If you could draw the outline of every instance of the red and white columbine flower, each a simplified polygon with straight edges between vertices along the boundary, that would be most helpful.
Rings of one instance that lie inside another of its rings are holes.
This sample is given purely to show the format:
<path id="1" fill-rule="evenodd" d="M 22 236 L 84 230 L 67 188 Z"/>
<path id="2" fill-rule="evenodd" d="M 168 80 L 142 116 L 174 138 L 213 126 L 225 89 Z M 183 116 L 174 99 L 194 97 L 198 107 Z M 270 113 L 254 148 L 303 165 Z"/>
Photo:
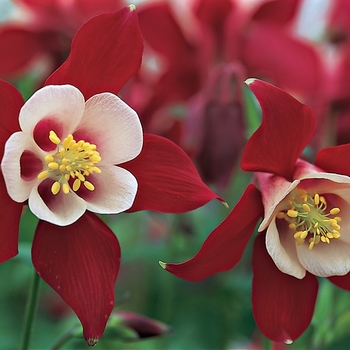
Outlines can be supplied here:
<path id="1" fill-rule="evenodd" d="M 180 213 L 195 209 L 218 197 L 201 180 L 192 162 L 185 152 L 169 140 L 150 134 L 143 134 L 137 114 L 117 97 L 119 90 L 138 70 L 141 64 L 143 44 L 134 5 L 115 12 L 97 16 L 82 26 L 73 40 L 69 58 L 46 81 L 43 88 L 39 90 L 25 103 L 17 88 L 0 79 L 0 145 L 1 170 L 0 179 L 0 203 L 3 213 L 0 235 L 0 263 L 10 259 L 18 253 L 18 231 L 23 206 L 28 203 L 31 210 L 40 219 L 36 228 L 32 248 L 32 259 L 35 270 L 73 309 L 82 323 L 84 335 L 89 345 L 94 345 L 102 335 L 114 305 L 114 287 L 119 270 L 121 253 L 118 239 L 107 225 L 94 213 L 114 213 L 125 211 L 151 210 L 172 213 Z"/>
<path id="2" fill-rule="evenodd" d="M 285 92 L 274 86 L 259 80 L 252 80 L 247 83 L 261 105 L 263 118 L 261 125 L 248 141 L 242 156 L 242 169 L 255 172 L 254 183 L 249 185 L 239 201 L 228 216 L 208 237 L 198 252 L 192 259 L 180 264 L 160 264 L 168 271 L 180 277 L 193 281 L 201 280 L 213 274 L 233 268 L 240 259 L 247 244 L 251 237 L 260 218 L 264 218 L 258 229 L 259 233 L 254 241 L 253 258 L 252 308 L 255 320 L 264 335 L 275 342 L 293 341 L 303 333 L 310 323 L 314 310 L 318 287 L 317 276 L 326 277 L 341 288 L 350 290 L 350 218 L 350 166 L 342 161 L 350 150 L 350 144 L 326 149 L 319 152 L 314 165 L 299 158 L 301 153 L 312 137 L 316 126 L 315 116 L 309 107 L 299 102 Z"/>
<path id="3" fill-rule="evenodd" d="M 130 208 L 137 192 L 137 180 L 129 171 L 116 165 L 134 159 L 141 151 L 143 138 L 141 125 L 137 114 L 118 97 L 110 93 L 100 93 L 89 98 L 86 102 L 82 93 L 72 85 L 51 86 L 38 90 L 23 106 L 19 114 L 19 122 L 22 130 L 11 135 L 5 145 L 5 150 L 2 162 L 2 169 L 8 193 L 15 202 L 28 201 L 29 208 L 38 218 L 61 226 L 71 224 L 83 215 L 86 210 L 103 214 L 119 213 Z"/>

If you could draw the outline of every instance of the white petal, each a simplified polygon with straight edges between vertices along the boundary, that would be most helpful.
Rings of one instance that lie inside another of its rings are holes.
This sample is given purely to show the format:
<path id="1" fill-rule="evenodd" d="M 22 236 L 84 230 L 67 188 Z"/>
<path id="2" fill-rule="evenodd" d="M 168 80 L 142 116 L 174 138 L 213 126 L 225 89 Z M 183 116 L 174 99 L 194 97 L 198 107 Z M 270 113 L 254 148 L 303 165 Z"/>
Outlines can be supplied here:
<path id="1" fill-rule="evenodd" d="M 337 275 L 346 275 L 350 270 L 350 244 L 346 243 L 340 239 L 332 239 L 330 244 L 321 242 L 310 251 L 307 244 L 302 245 L 297 247 L 297 253 L 300 261 L 307 271 L 317 276 L 326 277 Z"/>
<path id="2" fill-rule="evenodd" d="M 25 133 L 21 132 L 17 132 L 12 134 L 5 145 L 4 155 L 1 164 L 1 168 L 9 196 L 16 202 L 22 202 L 28 199 L 30 193 L 33 187 L 37 185 L 41 181 L 36 178 L 29 181 L 25 180 L 21 177 L 20 158 L 24 151 L 31 151 L 40 159 L 44 159 L 45 153 L 37 146 L 32 137 Z"/>
<path id="3" fill-rule="evenodd" d="M 40 219 L 59 226 L 66 226 L 75 222 L 86 212 L 86 202 L 72 191 L 65 195 L 61 190 L 55 197 L 50 191 L 50 180 L 44 180 L 49 183 L 44 188 L 47 192 L 45 196 L 46 200 L 44 200 L 38 191 L 38 186 L 34 187 L 29 196 L 28 204 L 31 211 L 35 215 Z"/>
<path id="4" fill-rule="evenodd" d="M 25 103 L 20 112 L 19 117 L 19 122 L 22 130 L 32 135 L 34 129 L 38 122 L 46 118 L 50 119 L 59 124 L 62 129 L 62 135 L 58 135 L 65 137 L 70 133 L 72 133 L 81 120 L 85 105 L 85 99 L 81 92 L 73 86 L 69 85 L 49 85 L 51 86 L 46 86 L 34 93 L 30 99 Z"/>
<path id="5" fill-rule="evenodd" d="M 76 139 L 83 139 L 92 143 L 96 144 L 98 152 L 101 154 L 102 160 L 100 164 L 119 164 L 135 158 L 140 152 L 143 144 L 143 137 L 141 123 L 135 111 L 126 104 L 118 97 L 110 93 L 102 93 L 93 96 L 87 101 L 83 117 L 77 129 L 74 133 Z"/>
<path id="6" fill-rule="evenodd" d="M 115 166 L 103 166 L 101 174 L 90 175 L 87 179 L 88 181 L 92 182 L 95 187 L 95 191 L 84 191 L 83 197 L 87 203 L 87 209 L 90 211 L 102 214 L 114 214 L 122 212 L 130 208 L 132 205 L 136 195 L 138 185 L 134 176 L 128 171 L 122 168 Z"/>
<path id="7" fill-rule="evenodd" d="M 295 240 L 293 236 L 293 231 L 286 226 L 283 230 L 278 231 L 276 224 L 276 218 L 273 218 L 267 230 L 266 237 L 266 247 L 269 254 L 273 260 L 278 269 L 284 273 L 291 275 L 297 278 L 301 279 L 305 276 L 306 272 L 305 268 L 301 265 L 298 259 L 296 249 L 296 245 Z"/>

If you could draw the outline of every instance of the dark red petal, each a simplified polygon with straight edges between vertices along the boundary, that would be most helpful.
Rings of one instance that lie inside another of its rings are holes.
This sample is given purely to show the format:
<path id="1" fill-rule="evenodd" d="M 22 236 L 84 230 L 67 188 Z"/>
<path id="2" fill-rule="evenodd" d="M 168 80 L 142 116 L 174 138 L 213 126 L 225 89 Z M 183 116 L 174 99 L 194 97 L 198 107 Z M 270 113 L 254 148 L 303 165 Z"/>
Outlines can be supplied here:
<path id="1" fill-rule="evenodd" d="M 0 140 L 0 159 L 2 159 L 4 151 L 4 146 L 10 135 L 15 132 L 20 130 L 18 118 L 19 116 L 19 112 L 24 103 L 24 101 L 21 95 L 15 87 L 8 83 L 4 81 L 0 80 Z"/>
<path id="2" fill-rule="evenodd" d="M 284 177 L 291 181 L 295 163 L 300 154 L 311 138 L 316 126 L 316 120 L 311 108 L 299 102 L 290 95 L 277 87 L 260 80 L 255 80 L 249 84 L 249 87 L 255 95 L 261 105 L 263 118 L 262 123 L 255 133 L 249 139 L 243 152 L 242 161 L 241 165 L 243 170 L 267 172 Z"/>
<path id="3" fill-rule="evenodd" d="M 125 7 L 120 10 L 113 13 L 105 14 L 95 17 L 82 26 L 72 41 L 71 53 L 65 63 L 60 67 L 46 80 L 45 85 L 49 85 L 70 84 L 76 86 L 84 95 L 86 99 L 96 94 L 107 91 L 117 94 L 121 88 L 128 80 L 133 75 L 137 72 L 141 64 L 143 45 L 136 12 L 129 7 Z"/>
<path id="4" fill-rule="evenodd" d="M 284 89 L 308 96 L 312 96 L 320 88 L 322 67 L 320 57 L 316 49 L 307 43 L 293 37 L 277 25 L 260 24 L 253 27 L 246 38 L 242 48 L 245 64 L 250 75 L 257 76 L 266 76 L 271 81 Z M 293 69 L 289 69 L 292 65 Z"/>
<path id="5" fill-rule="evenodd" d="M 34 266 L 39 275 L 71 306 L 79 318 L 83 326 L 85 338 L 89 345 L 94 345 L 101 336 L 105 328 L 106 323 L 114 305 L 114 287 L 120 264 L 120 248 L 116 236 L 100 218 L 94 214 L 88 212 L 72 225 L 61 227 L 43 221 L 39 222 L 34 238 L 32 250 L 32 257 Z"/>
<path id="6" fill-rule="evenodd" d="M 350 176 L 350 165 L 347 161 L 350 153 L 350 144 L 346 144 L 322 149 L 316 156 L 315 165 L 327 172 L 335 173 Z"/>
<path id="7" fill-rule="evenodd" d="M 260 21 L 265 21 L 268 23 L 272 23 L 285 24 L 292 20 L 296 16 L 298 8 L 300 4 L 301 0 L 285 0 L 282 2 L 278 0 L 270 0 L 262 3 L 259 7 L 254 15 L 253 14 L 252 20 Z"/>
<path id="8" fill-rule="evenodd" d="M 284 342 L 290 340 L 294 341 L 306 330 L 310 323 L 313 315 L 318 289 L 318 283 L 316 277 L 307 272 L 306 276 L 301 280 L 281 272 L 276 266 L 266 250 L 265 243 L 265 234 L 259 234 L 255 240 L 253 251 L 253 272 L 252 301 L 253 313 L 256 323 L 263 334 L 272 341 L 279 342 Z"/>
<path id="9" fill-rule="evenodd" d="M 124 164 L 120 165 L 131 172 L 137 180 L 138 184 L 138 188 L 135 200 L 133 205 L 129 211 L 133 212 L 143 210 L 150 210 L 171 213 L 181 213 L 196 209 L 214 199 L 222 200 L 208 187 L 203 183 L 195 167 L 189 157 L 181 148 L 171 141 L 165 138 L 156 135 L 148 134 L 144 134 L 144 144 L 140 155 L 133 160 Z"/>
<path id="10" fill-rule="evenodd" d="M 11 77 L 25 69 L 28 64 L 42 52 L 42 48 L 39 36 L 35 33 L 19 27 L 11 26 L 6 26 L 1 29 L 0 34 L 0 77 Z"/>
<path id="11" fill-rule="evenodd" d="M 23 205 L 19 203 L 15 202 L 8 196 L 3 177 L 0 171 L 0 206 L 2 211 L 1 218 L 0 243 L 0 263 L 4 262 L 10 259 L 18 254 L 18 240 L 19 226 Z"/>
<path id="12" fill-rule="evenodd" d="M 147 4 L 139 11 L 139 21 L 142 34 L 148 44 L 155 50 L 163 55 L 169 60 L 175 62 L 193 51 L 193 47 L 186 39 L 179 25 L 176 21 L 168 3 L 153 3 Z"/>
<path id="13" fill-rule="evenodd" d="M 329 281 L 330 281 L 338 287 L 343 289 L 347 291 L 350 291 L 350 273 L 347 274 L 343 276 L 336 276 L 328 277 Z"/>
<path id="14" fill-rule="evenodd" d="M 193 258 L 183 263 L 177 264 L 165 264 L 164 269 L 181 278 L 192 281 L 198 281 L 208 277 L 216 273 L 225 271 L 234 267 L 239 261 L 259 219 L 263 214 L 263 209 L 260 192 L 255 186 L 251 184 L 247 188 L 240 200 L 223 222 L 215 229 L 211 233 L 207 238 L 198 252 Z"/>

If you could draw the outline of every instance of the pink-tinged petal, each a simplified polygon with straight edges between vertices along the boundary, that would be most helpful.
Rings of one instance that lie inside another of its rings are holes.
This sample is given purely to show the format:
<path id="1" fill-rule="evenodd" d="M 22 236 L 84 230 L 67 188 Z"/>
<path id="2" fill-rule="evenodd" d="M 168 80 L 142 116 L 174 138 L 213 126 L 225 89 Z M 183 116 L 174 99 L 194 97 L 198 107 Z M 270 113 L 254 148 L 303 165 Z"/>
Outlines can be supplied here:
<path id="1" fill-rule="evenodd" d="M 41 160 L 46 155 L 36 144 L 28 134 L 21 132 L 16 132 L 9 138 L 5 145 L 5 149 L 4 156 L 1 163 L 1 167 L 9 196 L 16 202 L 23 202 L 28 199 L 30 193 L 33 187 L 40 182 L 37 178 L 37 176 L 43 168 Z M 23 176 L 21 162 L 21 157 L 26 152 L 30 152 L 34 156 L 28 161 L 32 164 L 36 166 L 38 171 L 30 176 Z"/>
<path id="2" fill-rule="evenodd" d="M 35 92 L 22 108 L 20 112 L 19 119 L 20 125 L 23 131 L 28 134 L 33 136 L 38 145 L 43 149 L 47 151 L 55 149 L 56 145 L 49 140 L 49 131 L 54 130 L 59 138 L 63 138 L 72 133 L 82 118 L 85 105 L 84 97 L 79 90 L 72 86 L 66 84 L 61 86 L 47 86 Z"/>
<path id="3" fill-rule="evenodd" d="M 350 164 L 346 160 L 348 159 L 350 152 L 350 144 L 346 144 L 322 149 L 316 156 L 315 164 L 319 167 L 325 171 L 350 176 Z"/>
<path id="4" fill-rule="evenodd" d="M 119 164 L 130 160 L 136 157 L 141 151 L 143 139 L 142 129 L 140 121 L 136 112 L 132 109 L 118 97 L 109 93 L 104 93 L 91 97 L 86 103 L 85 109 L 83 117 L 74 134 L 74 136 L 77 140 L 81 139 L 96 144 L 98 152 L 101 154 L 102 159 L 99 164 Z"/>
<path id="5" fill-rule="evenodd" d="M 1 104 L 0 113 L 0 160 L 3 156 L 4 148 L 5 143 L 8 139 L 12 133 L 20 130 L 18 119 L 19 112 L 24 102 L 23 98 L 16 88 L 7 82 L 0 80 L 0 106 Z"/>
<path id="6" fill-rule="evenodd" d="M 264 207 L 264 218 L 259 228 L 259 232 L 265 230 L 271 221 L 272 217 L 277 214 L 280 209 L 277 208 L 283 199 L 298 185 L 300 181 L 296 180 L 291 183 L 284 178 L 279 176 L 267 173 L 256 173 L 255 176 L 259 185 L 262 195 L 262 199 Z"/>
<path id="7" fill-rule="evenodd" d="M 143 148 L 140 154 L 134 160 L 120 165 L 129 171 L 136 177 L 138 184 L 138 189 L 135 201 L 130 211 L 150 210 L 162 212 L 175 213 L 179 213 L 193 210 L 202 206 L 211 200 L 216 199 L 221 200 L 212 190 L 203 183 L 194 165 L 186 153 L 172 141 L 156 135 L 145 134 Z"/>
<path id="8" fill-rule="evenodd" d="M 30 210 L 40 219 L 51 223 L 55 225 L 62 226 L 70 225 L 80 218 L 85 212 L 87 207 L 87 203 L 73 192 L 72 191 L 65 195 L 62 190 L 54 196 L 50 190 L 54 180 L 46 179 L 39 184 L 39 186 L 35 186 L 32 190 L 29 196 L 28 203 Z"/>
<path id="9" fill-rule="evenodd" d="M 306 273 L 306 269 L 300 262 L 298 258 L 295 240 L 293 234 L 295 233 L 290 230 L 288 226 L 283 223 L 277 227 L 276 222 L 276 217 L 271 222 L 267 230 L 266 237 L 266 247 L 267 251 L 271 258 L 274 262 L 278 269 L 282 272 L 300 279 L 304 278 Z"/>
<path id="10" fill-rule="evenodd" d="M 179 25 L 176 20 L 169 4 L 170 3 L 163 2 L 153 3 L 155 2 L 144 5 L 145 6 L 139 10 L 139 21 L 142 34 L 148 44 L 156 51 L 160 53 L 170 61 L 175 61 L 183 56 L 192 52 L 194 48 L 186 39 Z"/>
<path id="11" fill-rule="evenodd" d="M 327 278 L 334 284 L 340 288 L 341 288 L 347 291 L 350 291 L 350 272 L 343 276 L 332 276 Z"/>
<path id="12" fill-rule="evenodd" d="M 290 95 L 277 87 L 265 82 L 258 80 L 253 80 L 248 83 L 249 87 L 255 95 L 261 105 L 263 118 L 260 126 L 248 141 L 244 150 L 241 163 L 243 170 L 267 172 L 284 177 L 289 180 L 291 180 L 295 163 L 300 154 L 311 138 L 316 126 L 316 119 L 311 109 L 307 106 L 299 102 Z"/>
<path id="13" fill-rule="evenodd" d="M 116 237 L 106 224 L 94 214 L 87 213 L 71 226 L 59 227 L 46 222 L 40 221 L 36 230 L 32 250 L 32 258 L 34 267 L 43 280 L 51 286 L 75 312 L 83 325 L 84 335 L 89 345 L 94 345 L 101 336 L 114 305 L 114 287 L 120 264 L 120 247 Z"/>
<path id="14" fill-rule="evenodd" d="M 77 193 L 80 196 L 87 202 L 87 210 L 102 214 L 116 214 L 125 211 L 131 207 L 137 192 L 137 181 L 133 175 L 128 171 L 122 168 L 115 166 L 100 166 L 101 172 L 100 174 L 92 174 L 86 179 L 95 185 L 95 191 L 89 191 L 82 185 L 80 189 Z"/>
<path id="15" fill-rule="evenodd" d="M 255 241 L 253 251 L 253 272 L 252 297 L 253 314 L 257 325 L 264 335 L 271 340 L 278 342 L 284 342 L 297 339 L 307 328 L 311 321 L 313 315 L 318 289 L 318 283 L 316 277 L 308 273 L 303 279 L 298 279 L 287 274 L 282 273 L 275 265 L 268 254 L 265 247 L 265 238 L 264 234 L 259 234 Z"/>
<path id="16" fill-rule="evenodd" d="M 181 278 L 192 281 L 198 281 L 208 277 L 216 273 L 225 271 L 234 267 L 239 261 L 259 219 L 263 213 L 260 192 L 253 184 L 249 185 L 239 201 L 224 221 L 209 235 L 196 255 L 191 259 L 183 263 L 176 264 L 162 263 L 162 266 L 171 273 Z"/>
<path id="17" fill-rule="evenodd" d="M 1 242 L 0 247 L 0 264 L 12 258 L 18 254 L 18 240 L 19 226 L 23 205 L 15 202 L 9 197 L 5 185 L 1 172 L 0 173 L 0 204 L 2 212 L 1 224 L 0 239 Z"/>
<path id="18" fill-rule="evenodd" d="M 37 33 L 29 31 L 20 27 L 14 26 L 4 26 L 0 31 L 0 77 L 11 77 L 22 72 L 30 63 L 42 53 L 42 46 L 40 37 Z"/>
<path id="19" fill-rule="evenodd" d="M 72 42 L 70 55 L 63 65 L 56 70 L 46 81 L 45 85 L 53 85 L 70 84 L 76 86 L 84 95 L 86 99 L 96 94 L 108 91 L 117 94 L 121 88 L 140 68 L 143 48 L 143 44 L 138 22 L 136 11 L 131 7 L 126 7 L 113 13 L 105 14 L 95 17 L 83 25 L 74 38 Z"/>
<path id="20" fill-rule="evenodd" d="M 297 252 L 300 262 L 305 268 L 309 272 L 317 276 L 326 277 L 337 275 L 341 276 L 347 274 L 350 270 L 350 255 L 349 257 L 350 244 L 343 241 L 340 239 L 332 239 L 330 244 L 324 243 L 321 242 L 310 251 L 307 244 L 303 244 L 297 247 Z"/>

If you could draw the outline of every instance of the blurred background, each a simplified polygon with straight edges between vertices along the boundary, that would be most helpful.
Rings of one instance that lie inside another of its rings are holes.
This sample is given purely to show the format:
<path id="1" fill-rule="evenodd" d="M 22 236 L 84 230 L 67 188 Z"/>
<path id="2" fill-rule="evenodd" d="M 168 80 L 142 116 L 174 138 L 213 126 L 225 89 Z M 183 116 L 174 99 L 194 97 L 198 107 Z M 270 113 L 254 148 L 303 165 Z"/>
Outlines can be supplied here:
<path id="1" fill-rule="evenodd" d="M 180 145 L 192 158 L 204 181 L 233 207 L 251 179 L 251 175 L 240 170 L 240 155 L 247 139 L 259 125 L 261 118 L 260 109 L 244 82 L 247 78 L 256 77 L 272 82 L 312 107 L 319 121 L 318 131 L 302 156 L 310 161 L 321 147 L 350 142 L 350 0 L 138 0 L 131 3 L 136 4 L 145 47 L 142 68 L 127 84 L 119 94 L 139 115 L 145 131 L 165 136 Z M 118 237 L 122 250 L 122 264 L 115 288 L 116 307 L 97 349 L 348 349 L 350 338 L 350 296 L 321 278 L 314 317 L 308 330 L 291 345 L 275 344 L 266 341 L 255 325 L 251 309 L 251 246 L 247 247 L 243 258 L 233 270 L 215 275 L 201 282 L 193 283 L 179 279 L 166 272 L 158 265 L 158 261 L 181 262 L 193 256 L 209 233 L 227 216 L 228 211 L 222 204 L 213 202 L 193 212 L 177 215 L 144 212 L 103 217 Z M 0 77 L 15 85 L 27 99 L 68 56 L 72 38 L 80 26 L 95 15 L 116 10 L 130 3 L 125 0 L 0 0 Z M 24 311 L 33 272 L 30 251 L 37 220 L 27 209 L 21 222 L 19 255 L 0 266 L 0 349 L 16 349 L 21 335 Z M 87 349 L 75 315 L 54 291 L 42 281 L 38 312 L 33 331 L 32 349 Z"/>

